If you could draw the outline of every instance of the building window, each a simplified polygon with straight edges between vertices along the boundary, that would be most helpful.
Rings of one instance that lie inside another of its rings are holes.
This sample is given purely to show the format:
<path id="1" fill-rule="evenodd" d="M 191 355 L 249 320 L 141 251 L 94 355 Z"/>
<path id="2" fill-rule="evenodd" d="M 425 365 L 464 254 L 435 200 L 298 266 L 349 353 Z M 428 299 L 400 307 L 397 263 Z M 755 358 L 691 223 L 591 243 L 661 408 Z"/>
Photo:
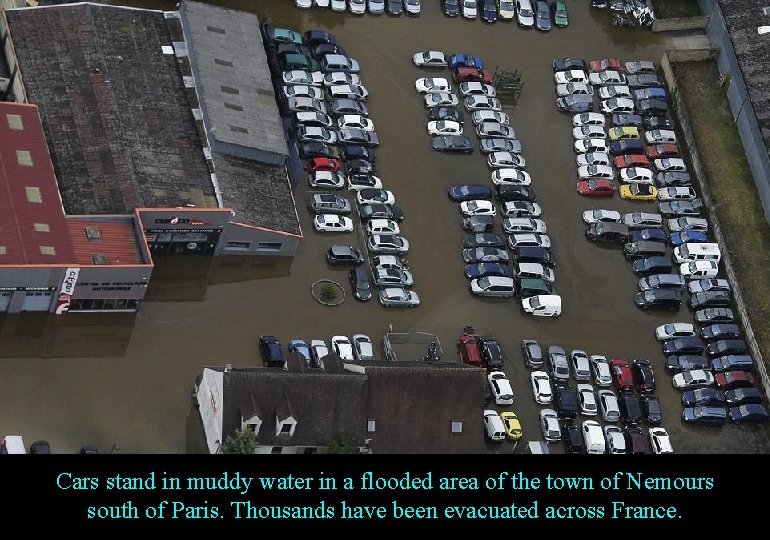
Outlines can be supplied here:
<path id="1" fill-rule="evenodd" d="M 237 132 L 239 133 L 248 134 L 249 132 L 250 131 L 246 128 L 245 128 L 238 126 L 230 126 L 231 131 Z"/>
<path id="2" fill-rule="evenodd" d="M 303 453 L 306 454 L 316 454 L 318 450 L 316 447 L 305 447 Z"/>
<path id="3" fill-rule="evenodd" d="M 104 265 L 108 264 L 108 259 L 106 255 L 102 254 L 93 254 L 91 258 L 94 265 Z"/>
<path id="4" fill-rule="evenodd" d="M 101 233 L 99 227 L 94 227 L 88 226 L 84 229 L 87 239 L 90 241 L 101 240 Z"/>
<path id="5" fill-rule="evenodd" d="M 33 226 L 35 231 L 38 232 L 50 232 L 50 227 L 48 224 L 44 223 L 34 223 Z"/>
<path id="6" fill-rule="evenodd" d="M 292 430 L 293 425 L 290 423 L 283 423 L 281 427 L 280 434 L 290 434 Z"/>
<path id="7" fill-rule="evenodd" d="M 271 450 L 271 454 L 281 454 L 282 452 L 282 447 L 272 447 Z"/>
<path id="8" fill-rule="evenodd" d="M 257 246 L 257 250 L 272 251 L 280 251 L 282 248 L 282 243 L 272 242 L 259 242 Z"/>
<path id="9" fill-rule="evenodd" d="M 42 255 L 56 255 L 56 252 L 55 247 L 51 246 L 39 246 L 39 250 Z"/>
<path id="10" fill-rule="evenodd" d="M 219 28 L 220 27 L 207 26 L 207 31 L 211 32 L 225 35 L 226 33 L 225 29 Z"/>
<path id="11" fill-rule="evenodd" d="M 250 242 L 239 242 L 236 241 L 232 242 L 226 242 L 226 249 L 238 250 L 247 251 L 250 249 Z"/>
<path id="12" fill-rule="evenodd" d="M 42 195 L 39 187 L 32 187 L 29 186 L 25 187 L 26 197 L 28 202 L 37 203 L 42 203 Z"/>
<path id="13" fill-rule="evenodd" d="M 240 93 L 239 89 L 226 86 L 221 86 L 221 91 L 225 93 L 238 95 Z"/>
<path id="14" fill-rule="evenodd" d="M 239 111 L 243 111 L 244 109 L 241 105 L 233 104 L 225 102 L 224 107 L 231 110 Z"/>
<path id="15" fill-rule="evenodd" d="M 17 162 L 19 165 L 31 167 L 33 164 L 30 151 L 22 150 L 16 150 L 16 154 Z"/>
<path id="16" fill-rule="evenodd" d="M 367 432 L 370 433 L 374 433 L 376 430 L 376 423 L 374 419 L 368 419 L 367 424 Z"/>
<path id="17" fill-rule="evenodd" d="M 232 67 L 234 66 L 233 62 L 228 61 L 217 58 L 215 58 L 214 61 L 216 64 L 228 67 Z"/>
<path id="18" fill-rule="evenodd" d="M 458 420 L 452 420 L 451 423 L 451 433 L 454 434 L 459 434 L 463 432 L 463 422 Z"/>
<path id="19" fill-rule="evenodd" d="M 22 118 L 20 115 L 12 114 L 6 114 L 7 119 L 8 127 L 13 130 L 24 130 Z"/>
<path id="20" fill-rule="evenodd" d="M 7 250 L 6 246 L 0 246 L 0 255 L 5 255 L 7 254 Z"/>

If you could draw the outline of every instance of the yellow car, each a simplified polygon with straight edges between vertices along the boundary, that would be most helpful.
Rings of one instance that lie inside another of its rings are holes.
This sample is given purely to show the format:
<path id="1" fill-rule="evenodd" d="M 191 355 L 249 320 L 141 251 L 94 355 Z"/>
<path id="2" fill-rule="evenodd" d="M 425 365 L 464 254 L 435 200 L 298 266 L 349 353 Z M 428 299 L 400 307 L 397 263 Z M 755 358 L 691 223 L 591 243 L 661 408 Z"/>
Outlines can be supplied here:
<path id="1" fill-rule="evenodd" d="M 620 194 L 621 198 L 630 200 L 653 201 L 657 199 L 657 188 L 651 185 L 636 183 L 632 183 L 630 184 L 623 184 L 620 188 Z"/>
<path id="2" fill-rule="evenodd" d="M 506 432 L 508 438 L 512 440 L 518 440 L 523 436 L 523 431 L 520 422 L 515 413 L 508 411 L 500 413 L 500 418 L 502 419 Z"/>
<path id="3" fill-rule="evenodd" d="M 626 139 L 640 139 L 638 128 L 631 126 L 617 126 L 609 129 L 608 136 L 611 141 L 614 141 Z"/>

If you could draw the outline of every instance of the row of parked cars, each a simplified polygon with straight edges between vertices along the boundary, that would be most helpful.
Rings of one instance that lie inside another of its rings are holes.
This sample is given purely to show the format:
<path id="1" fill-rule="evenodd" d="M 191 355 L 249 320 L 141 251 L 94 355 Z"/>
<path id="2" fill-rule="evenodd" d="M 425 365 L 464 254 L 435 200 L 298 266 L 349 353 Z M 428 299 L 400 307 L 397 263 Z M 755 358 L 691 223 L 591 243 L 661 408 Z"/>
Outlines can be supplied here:
<path id="1" fill-rule="evenodd" d="M 544 407 L 540 413 L 540 427 L 545 440 L 551 442 L 563 440 L 569 452 L 594 453 L 648 453 L 650 447 L 657 453 L 673 452 L 666 430 L 661 427 L 662 411 L 659 399 L 654 394 L 656 386 L 652 363 L 646 359 L 637 359 L 630 363 L 623 357 L 608 358 L 600 354 L 589 355 L 583 350 L 573 350 L 568 354 L 561 346 L 551 345 L 545 350 L 537 340 L 526 339 L 521 342 L 522 356 L 526 366 L 531 369 L 530 379 L 534 401 Z M 578 415 L 589 417 L 580 425 L 574 422 Z M 650 426 L 646 438 L 642 426 L 643 421 Z M 570 378 L 575 380 L 575 387 L 570 385 Z M 604 427 L 598 422 L 599 418 L 606 423 Z"/>
<path id="2" fill-rule="evenodd" d="M 543 0 L 441 0 L 442 10 L 447 17 L 456 17 L 461 16 L 466 19 L 473 20 L 478 18 L 487 23 L 494 23 L 498 21 L 509 21 L 515 18 L 519 26 L 523 28 L 536 28 L 542 31 L 550 31 L 554 26 L 563 28 L 569 25 L 569 16 L 565 0 L 557 0 L 550 2 Z"/>
<path id="3" fill-rule="evenodd" d="M 421 12 L 421 0 L 295 0 L 296 7 L 306 9 L 313 7 L 325 9 L 329 9 L 334 12 L 347 12 L 356 15 L 362 15 L 366 13 L 374 15 L 381 15 L 385 13 L 396 16 L 404 14 L 411 16 L 419 16 Z"/>
<path id="4" fill-rule="evenodd" d="M 736 423 L 748 423 L 767 422 L 770 418 L 761 392 L 755 385 L 755 380 L 751 373 L 755 365 L 747 344 L 743 339 L 740 327 L 732 322 L 720 322 L 706 325 L 696 328 L 693 324 L 684 322 L 670 322 L 656 328 L 655 337 L 661 343 L 668 371 L 673 373 L 673 386 L 682 391 L 683 421 L 689 423 L 721 426 L 729 419 Z M 711 279 L 690 283 L 688 289 L 694 294 L 711 290 L 718 291 L 730 290 L 726 280 Z"/>
<path id="5" fill-rule="evenodd" d="M 325 369 L 324 360 L 331 352 L 337 354 L 344 362 L 370 362 L 376 360 L 373 343 L 370 337 L 364 334 L 355 334 L 350 337 L 338 335 L 332 337 L 328 346 L 324 339 L 313 339 L 309 341 L 295 338 L 288 341 L 287 346 L 288 353 L 295 352 L 300 354 L 309 369 Z M 267 367 L 273 367 L 286 368 L 286 360 L 280 340 L 276 337 L 271 335 L 261 335 L 258 339 L 258 345 L 264 362 Z"/>

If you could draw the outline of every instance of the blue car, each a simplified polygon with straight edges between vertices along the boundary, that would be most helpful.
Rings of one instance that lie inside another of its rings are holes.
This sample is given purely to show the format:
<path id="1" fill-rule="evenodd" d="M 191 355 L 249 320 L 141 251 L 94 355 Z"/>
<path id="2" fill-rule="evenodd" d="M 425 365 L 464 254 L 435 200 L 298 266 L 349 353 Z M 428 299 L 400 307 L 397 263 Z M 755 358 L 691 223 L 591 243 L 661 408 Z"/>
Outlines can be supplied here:
<path id="1" fill-rule="evenodd" d="M 684 407 L 713 406 L 724 406 L 726 402 L 725 392 L 717 390 L 713 388 L 700 388 L 695 390 L 687 391 L 682 395 L 681 400 Z"/>
<path id="2" fill-rule="evenodd" d="M 610 152 L 615 155 L 634 154 L 644 154 L 645 150 L 644 146 L 640 139 L 623 139 L 625 140 L 615 141 L 610 144 Z"/>
<path id="3" fill-rule="evenodd" d="M 508 265 L 500 263 L 486 262 L 482 262 L 480 263 L 473 263 L 465 266 L 465 276 L 472 279 L 488 276 L 510 277 L 510 273 Z"/>
<path id="4" fill-rule="evenodd" d="M 637 101 L 648 99 L 654 99 L 668 102 L 668 94 L 664 88 L 656 87 L 649 87 L 634 91 L 634 96 Z"/>
<path id="5" fill-rule="evenodd" d="M 720 426 L 724 424 L 727 418 L 727 411 L 724 407 L 710 406 L 698 406 L 696 407 L 688 407 L 683 410 L 682 416 L 682 420 L 687 423 L 716 426 Z"/>
<path id="6" fill-rule="evenodd" d="M 729 416 L 732 421 L 737 423 L 748 422 L 767 422 L 770 418 L 767 410 L 763 405 L 757 404 L 748 404 L 730 408 L 729 412 Z"/>
<path id="7" fill-rule="evenodd" d="M 460 67 L 471 67 L 479 69 L 483 69 L 483 63 L 480 57 L 473 55 L 457 53 L 449 57 L 448 62 L 448 67 L 452 69 Z"/>
<path id="8" fill-rule="evenodd" d="M 725 394 L 725 400 L 728 406 L 735 407 L 748 404 L 763 404 L 763 395 L 758 389 L 751 387 L 747 387 L 726 391 Z"/>
<path id="9" fill-rule="evenodd" d="M 698 355 L 702 354 L 705 348 L 705 344 L 701 339 L 694 337 L 682 337 L 671 340 L 665 341 L 662 348 L 665 355 L 676 355 L 689 354 Z"/>
<path id="10" fill-rule="evenodd" d="M 495 0 L 482 0 L 480 6 L 480 15 L 483 21 L 487 23 L 495 23 L 497 19 L 497 9 L 495 4 Z"/>
<path id="11" fill-rule="evenodd" d="M 304 359 L 309 368 L 311 364 L 311 355 L 309 346 L 304 340 L 298 339 L 293 339 L 288 342 L 288 349 L 290 353 L 295 351 L 300 353 Z"/>
<path id="12" fill-rule="evenodd" d="M 448 195 L 450 200 L 457 202 L 472 200 L 491 200 L 493 196 L 490 186 L 479 184 L 465 184 L 453 186 L 448 189 Z"/>
<path id="13" fill-rule="evenodd" d="M 657 229 L 644 229 L 632 231 L 629 236 L 629 242 L 652 241 L 652 242 L 669 243 L 669 236 L 664 230 L 655 228 Z"/>
<path id="14" fill-rule="evenodd" d="M 671 234 L 671 244 L 676 247 L 689 242 L 695 242 L 699 243 L 710 242 L 708 236 L 705 232 L 697 231 L 679 231 Z"/>

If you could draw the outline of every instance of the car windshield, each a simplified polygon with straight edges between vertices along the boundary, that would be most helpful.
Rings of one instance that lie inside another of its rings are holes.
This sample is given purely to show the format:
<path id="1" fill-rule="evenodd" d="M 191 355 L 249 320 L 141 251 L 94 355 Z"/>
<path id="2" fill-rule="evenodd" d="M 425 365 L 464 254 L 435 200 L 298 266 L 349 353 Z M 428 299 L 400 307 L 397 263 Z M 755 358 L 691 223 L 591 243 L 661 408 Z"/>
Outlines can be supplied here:
<path id="1" fill-rule="evenodd" d="M 524 8 L 520 10 L 520 15 L 523 17 L 531 17 L 534 15 L 533 14 L 532 10 Z"/>

